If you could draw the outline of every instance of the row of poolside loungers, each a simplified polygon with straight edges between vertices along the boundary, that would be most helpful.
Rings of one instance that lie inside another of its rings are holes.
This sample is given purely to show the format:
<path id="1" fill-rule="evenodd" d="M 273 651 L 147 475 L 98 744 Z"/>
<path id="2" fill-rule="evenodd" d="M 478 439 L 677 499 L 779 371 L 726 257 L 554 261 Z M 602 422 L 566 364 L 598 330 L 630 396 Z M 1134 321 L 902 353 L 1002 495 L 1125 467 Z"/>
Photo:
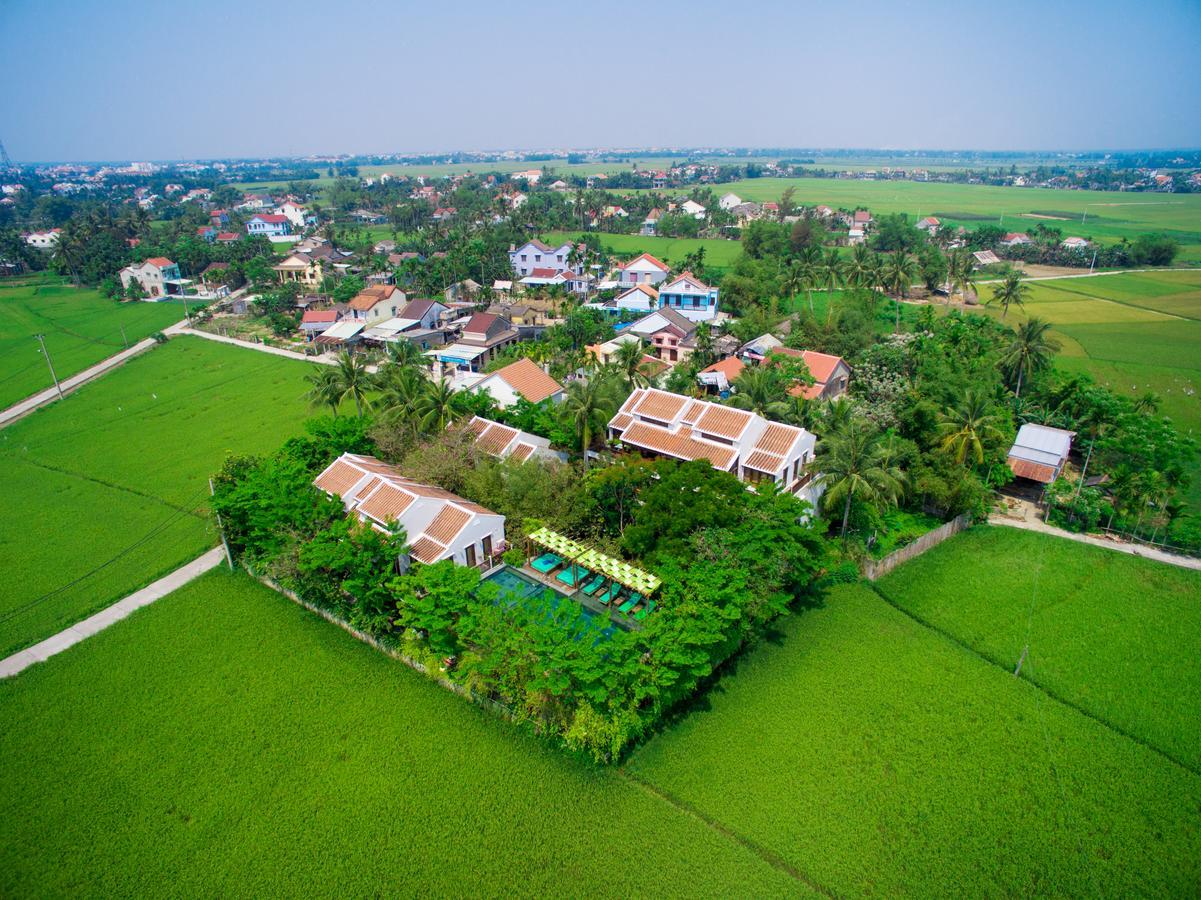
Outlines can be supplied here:
<path id="1" fill-rule="evenodd" d="M 643 620 L 654 608 L 654 602 L 615 583 L 603 590 L 608 580 L 603 574 L 593 573 L 571 563 L 554 553 L 547 552 L 529 562 L 534 570 L 545 576 L 554 575 L 555 579 L 570 588 L 577 588 L 585 595 L 623 614 L 632 615 L 637 620 Z"/>

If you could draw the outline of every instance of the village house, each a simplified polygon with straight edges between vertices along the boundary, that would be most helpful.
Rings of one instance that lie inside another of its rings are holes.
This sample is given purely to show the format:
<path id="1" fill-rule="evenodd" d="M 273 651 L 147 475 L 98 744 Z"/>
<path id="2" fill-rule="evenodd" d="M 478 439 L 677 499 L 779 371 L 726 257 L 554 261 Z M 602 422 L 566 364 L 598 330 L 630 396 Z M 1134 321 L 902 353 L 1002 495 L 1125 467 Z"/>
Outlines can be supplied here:
<path id="1" fill-rule="evenodd" d="M 274 210 L 275 214 L 285 216 L 294 230 L 302 231 L 307 226 L 316 222 L 316 217 L 301 205 L 293 201 L 289 200 L 281 204 Z"/>
<path id="2" fill-rule="evenodd" d="M 774 335 L 765 334 L 743 345 L 739 350 L 736 358 L 723 360 L 698 373 L 719 372 L 731 383 L 736 379 L 746 365 L 764 364 L 772 354 L 802 360 L 815 382 L 810 385 L 796 385 L 789 390 L 789 394 L 811 400 L 832 400 L 844 395 L 848 390 L 851 373 L 849 365 L 839 356 L 806 350 L 799 350 L 787 347 Z M 713 384 L 714 380 L 700 379 L 703 384 Z"/>
<path id="3" fill-rule="evenodd" d="M 1061 245 L 1062 249 L 1081 251 L 1086 249 L 1090 246 L 1090 242 L 1086 239 L 1079 237 L 1069 237 L 1062 241 Z"/>
<path id="4" fill-rule="evenodd" d="M 182 292 L 183 283 L 178 265 L 166 257 L 153 257 L 142 263 L 124 267 L 118 272 L 123 289 L 128 290 L 131 283 L 136 281 L 147 298 L 154 298 Z"/>
<path id="5" fill-rule="evenodd" d="M 717 315 L 719 292 L 718 288 L 706 285 L 690 272 L 685 272 L 672 280 L 659 285 L 659 307 L 670 307 L 685 317 L 694 321 L 709 321 Z"/>
<path id="6" fill-rule="evenodd" d="M 504 546 L 505 517 L 442 489 L 418 483 L 406 477 L 396 468 L 370 456 L 345 453 L 323 470 L 314 481 L 315 485 L 329 495 L 340 499 L 348 513 L 354 513 L 359 520 L 382 532 L 404 531 L 409 556 L 397 561 L 397 571 L 404 571 L 412 560 L 426 564 L 449 560 L 459 565 L 490 569 Z"/>
<path id="7" fill-rule="evenodd" d="M 210 225 L 208 226 L 199 226 L 196 230 L 196 237 L 209 243 L 215 242 L 218 234 L 217 229 Z"/>
<path id="8" fill-rule="evenodd" d="M 723 195 L 719 200 L 718 204 L 721 209 L 725 211 L 730 211 L 742 204 L 743 200 L 734 193 L 730 192 Z"/>
<path id="9" fill-rule="evenodd" d="M 475 446 L 491 456 L 502 459 L 512 459 L 522 463 L 532 459 L 559 460 L 561 455 L 550 449 L 550 440 L 479 416 L 475 416 L 467 423 L 467 428 L 475 437 Z"/>
<path id="10" fill-rule="evenodd" d="M 690 215 L 697 220 L 701 220 L 705 218 L 707 210 L 704 206 L 693 200 L 689 199 L 681 203 L 679 208 L 683 214 Z"/>
<path id="11" fill-rule="evenodd" d="M 279 277 L 281 284 L 297 283 L 312 287 L 318 286 L 326 276 L 331 276 L 341 268 L 348 265 L 348 261 L 353 254 L 334 248 L 327 239 L 314 237 L 306 239 L 295 245 L 288 256 L 272 267 Z"/>
<path id="12" fill-rule="evenodd" d="M 1059 477 L 1068 458 L 1074 432 L 1027 422 L 1022 425 L 1007 455 L 1007 462 L 1015 476 L 1043 484 L 1049 484 Z"/>
<path id="13" fill-rule="evenodd" d="M 941 227 L 941 221 L 936 217 L 928 216 L 923 218 L 916 223 L 915 227 L 929 235 L 934 235 Z"/>
<path id="14" fill-rule="evenodd" d="M 599 365 L 607 365 L 616 363 L 618 350 L 623 344 L 633 342 L 642 348 L 642 339 L 637 335 L 627 331 L 604 343 L 586 346 L 585 353 Z M 653 385 L 657 385 L 664 374 L 670 370 L 671 366 L 652 355 L 644 353 L 637 370 Z"/>
<path id="15" fill-rule="evenodd" d="M 655 236 L 660 218 L 662 217 L 662 211 L 658 208 L 653 208 L 644 220 L 640 229 L 640 234 L 644 236 Z"/>
<path id="16" fill-rule="evenodd" d="M 672 307 L 661 307 L 630 325 L 627 331 L 649 341 L 651 355 L 663 362 L 674 365 L 687 359 L 695 348 L 695 335 L 698 324 L 682 315 Z"/>
<path id="17" fill-rule="evenodd" d="M 37 249 L 47 251 L 52 250 L 57 246 L 61 232 L 61 228 L 53 228 L 46 231 L 37 231 L 26 233 L 24 239 L 26 244 Z"/>
<path id="18" fill-rule="evenodd" d="M 286 215 L 273 214 L 256 214 L 246 221 L 246 233 L 252 236 L 262 236 L 272 239 L 284 237 L 292 233 L 292 225 Z"/>
<path id="19" fill-rule="evenodd" d="M 214 227 L 221 228 L 230 225 L 230 216 L 228 211 L 224 209 L 214 209 L 209 214 L 211 223 Z"/>
<path id="20" fill-rule="evenodd" d="M 608 425 L 609 437 L 626 447 L 654 456 L 663 456 L 686 461 L 704 460 L 720 471 L 728 471 L 749 485 L 771 481 L 784 490 L 816 504 L 818 491 L 806 466 L 814 457 L 816 437 L 803 428 L 769 421 L 755 413 L 651 388 L 634 390 Z"/>
<path id="21" fill-rule="evenodd" d="M 454 343 L 428 351 L 426 355 L 433 359 L 433 374 L 435 378 L 448 374 L 462 375 L 482 372 L 486 365 L 506 348 L 519 341 L 520 335 L 509 320 L 502 317 L 479 312 L 472 314 L 463 327 L 460 336 Z"/>
<path id="22" fill-rule="evenodd" d="M 569 260 L 573 247 L 572 242 L 566 242 L 554 249 L 536 238 L 518 247 L 511 246 L 509 253 L 510 262 L 515 274 L 524 277 L 531 274 L 535 268 L 566 272 L 570 267 Z"/>
<path id="23" fill-rule="evenodd" d="M 406 305 L 406 294 L 395 285 L 374 285 L 366 288 L 349 301 L 348 309 L 351 320 L 368 324 L 397 316 L 399 309 Z"/>
<path id="24" fill-rule="evenodd" d="M 267 195 L 251 194 L 245 194 L 242 202 L 236 205 L 234 209 L 250 212 L 260 212 L 272 208 L 274 204 L 273 198 Z"/>
<path id="25" fill-rule="evenodd" d="M 307 341 L 312 341 L 320 334 L 342 319 L 342 313 L 336 309 L 307 309 L 303 314 L 300 327 Z"/>
<path id="26" fill-rule="evenodd" d="M 851 222 L 851 226 L 859 228 L 865 231 L 869 228 L 873 220 L 871 213 L 867 210 L 856 210 L 853 214 Z"/>
<path id="27" fill-rule="evenodd" d="M 487 375 L 472 385 L 470 390 L 476 393 L 488 393 L 499 407 L 503 409 L 512 406 L 520 399 L 536 404 L 548 399 L 556 403 L 564 398 L 565 388 L 529 358 L 522 358 Z"/>
<path id="28" fill-rule="evenodd" d="M 670 275 L 670 267 L 648 253 L 643 253 L 629 261 L 616 266 L 617 280 L 622 287 L 639 284 L 658 285 Z"/>
<path id="29" fill-rule="evenodd" d="M 618 295 L 614 301 L 614 309 L 646 313 L 659 307 L 659 291 L 649 284 L 637 284 Z"/>
<path id="30" fill-rule="evenodd" d="M 1001 246 L 1007 247 L 1011 247 L 1030 244 L 1032 241 L 1026 234 L 1013 232 L 1005 234 L 1000 242 Z"/>

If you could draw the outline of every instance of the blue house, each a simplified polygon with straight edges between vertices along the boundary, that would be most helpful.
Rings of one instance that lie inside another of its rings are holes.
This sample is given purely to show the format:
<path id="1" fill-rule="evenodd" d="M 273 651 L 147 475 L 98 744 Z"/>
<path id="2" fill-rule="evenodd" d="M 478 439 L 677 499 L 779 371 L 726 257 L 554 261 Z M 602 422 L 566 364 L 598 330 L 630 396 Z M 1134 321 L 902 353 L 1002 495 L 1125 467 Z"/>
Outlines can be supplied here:
<path id="1" fill-rule="evenodd" d="M 248 234 L 252 236 L 264 236 L 269 238 L 286 236 L 291 234 L 291 223 L 287 216 L 280 214 L 256 214 L 247 221 L 246 228 Z"/>
<path id="2" fill-rule="evenodd" d="M 659 285 L 658 294 L 658 304 L 659 308 L 670 307 L 691 321 L 709 321 L 717 315 L 719 289 L 704 284 L 690 272 L 685 272 L 673 280 Z"/>

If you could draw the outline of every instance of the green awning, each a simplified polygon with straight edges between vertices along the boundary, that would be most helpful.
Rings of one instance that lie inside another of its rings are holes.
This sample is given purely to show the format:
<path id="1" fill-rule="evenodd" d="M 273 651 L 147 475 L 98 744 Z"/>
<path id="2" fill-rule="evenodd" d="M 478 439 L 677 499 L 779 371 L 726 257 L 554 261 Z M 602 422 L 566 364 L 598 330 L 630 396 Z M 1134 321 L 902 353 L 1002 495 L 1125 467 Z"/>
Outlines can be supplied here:
<path id="1" fill-rule="evenodd" d="M 627 563 L 580 544 L 547 528 L 540 528 L 528 536 L 530 540 L 589 570 L 599 573 L 610 579 L 647 597 L 661 585 L 661 579 L 650 573 L 637 568 Z"/>

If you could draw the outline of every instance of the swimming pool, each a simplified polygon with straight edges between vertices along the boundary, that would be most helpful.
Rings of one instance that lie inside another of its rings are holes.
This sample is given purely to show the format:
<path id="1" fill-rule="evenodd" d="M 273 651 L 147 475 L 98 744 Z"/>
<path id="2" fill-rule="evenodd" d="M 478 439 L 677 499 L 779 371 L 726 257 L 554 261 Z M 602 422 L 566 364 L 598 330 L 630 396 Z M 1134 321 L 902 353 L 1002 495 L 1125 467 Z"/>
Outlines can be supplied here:
<path id="1" fill-rule="evenodd" d="M 511 599 L 512 602 L 521 602 L 540 597 L 545 593 L 552 594 L 554 607 L 567 598 L 509 565 L 505 565 L 480 582 L 496 584 L 499 589 L 499 596 L 501 600 Z M 604 637 L 610 637 L 618 627 L 605 616 L 602 621 L 608 623 L 602 633 Z M 581 605 L 580 609 L 589 620 L 595 620 L 602 617 L 590 609 Z"/>

